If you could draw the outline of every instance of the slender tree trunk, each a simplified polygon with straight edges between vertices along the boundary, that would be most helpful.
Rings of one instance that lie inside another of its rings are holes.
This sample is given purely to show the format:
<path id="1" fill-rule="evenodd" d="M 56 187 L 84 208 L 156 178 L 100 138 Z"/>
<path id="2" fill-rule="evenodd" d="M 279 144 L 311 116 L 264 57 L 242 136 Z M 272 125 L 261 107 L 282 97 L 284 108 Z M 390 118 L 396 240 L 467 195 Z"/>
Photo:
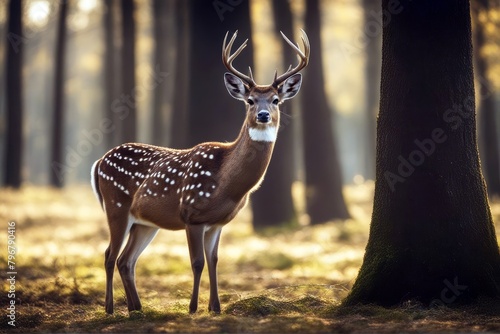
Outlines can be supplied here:
<path id="1" fill-rule="evenodd" d="M 22 78 L 23 39 L 22 34 L 22 6 L 23 2 L 20 0 L 10 0 L 8 7 L 8 15 L 6 49 L 6 81 L 8 82 L 6 92 L 6 99 L 7 115 L 5 130 L 6 130 L 5 155 L 4 159 L 5 167 L 4 182 L 5 186 L 16 188 L 20 188 L 22 181 L 22 162 L 23 140 L 23 116 L 22 93 L 23 89 Z"/>
<path id="2" fill-rule="evenodd" d="M 189 12 L 188 3 L 183 0 L 177 0 L 176 5 L 176 26 L 177 30 L 176 51 L 175 85 L 174 90 L 171 124 L 171 131 L 170 146 L 177 148 L 184 148 L 189 145 L 187 137 L 188 133 L 188 114 L 189 116 L 188 103 L 189 96 L 188 91 L 189 87 L 188 83 L 189 73 L 189 40 L 190 36 L 189 29 Z"/>
<path id="3" fill-rule="evenodd" d="M 111 132 L 105 135 L 105 141 L 106 149 L 109 149 L 121 143 L 118 137 L 119 130 L 117 128 L 121 121 L 118 114 L 113 111 L 113 101 L 119 98 L 119 64 L 120 60 L 118 56 L 117 47 L 117 34 L 118 32 L 115 13 L 116 0 L 105 0 L 104 12 L 103 17 L 104 33 L 105 37 L 104 66 L 105 93 L 104 116 L 114 123 L 114 131 Z"/>
<path id="4" fill-rule="evenodd" d="M 306 2 L 305 29 L 309 37 L 312 49 L 309 66 L 305 69 L 302 87 L 302 108 L 303 114 L 302 119 L 304 142 L 306 197 L 307 210 L 312 224 L 321 223 L 336 219 L 346 219 L 350 217 L 342 194 L 342 182 L 340 166 L 333 128 L 332 119 L 332 113 L 328 103 L 324 89 L 324 81 L 321 51 L 320 28 L 320 15 L 319 0 L 311 0 Z"/>
<path id="5" fill-rule="evenodd" d="M 436 3 L 432 0 L 411 1 L 403 0 L 395 7 L 390 0 L 383 0 L 383 9 L 391 14 L 391 20 L 383 29 L 381 105 L 377 126 L 377 162 L 374 206 L 369 239 L 362 267 L 350 294 L 344 304 L 367 303 L 394 305 L 413 299 L 426 303 L 442 305 L 454 302 L 466 302 L 480 295 L 500 296 L 500 254 L 481 172 L 476 144 L 474 89 L 469 1 L 460 0 Z"/>
<path id="6" fill-rule="evenodd" d="M 366 113 L 366 150 L 364 156 L 366 161 L 365 166 L 366 170 L 365 175 L 366 180 L 375 178 L 376 120 L 379 106 L 379 98 L 381 55 L 381 34 L 377 34 L 376 27 L 379 27 L 381 33 L 382 25 L 382 17 L 377 13 L 381 13 L 381 0 L 363 0 L 364 16 L 364 31 L 367 38 L 365 51 L 366 63 L 365 67 Z"/>
<path id="7" fill-rule="evenodd" d="M 226 70 L 221 60 L 222 54 L 221 50 L 224 37 L 228 30 L 232 34 L 236 29 L 240 32 L 235 44 L 239 45 L 247 38 L 251 39 L 250 19 L 250 7 L 248 0 L 230 3 L 209 1 L 190 1 L 190 54 L 189 93 L 189 135 L 188 142 L 189 146 L 206 141 L 232 141 L 237 137 L 245 116 L 245 109 L 243 103 L 230 97 L 224 85 L 223 75 Z M 249 66 L 253 66 L 253 48 L 250 40 L 246 48 L 235 61 L 234 65 L 245 73 Z M 225 4 L 221 7 L 215 6 Z"/>
<path id="8" fill-rule="evenodd" d="M 57 164 L 62 163 L 63 159 L 64 129 L 64 107 L 65 67 L 66 33 L 66 20 L 68 8 L 68 1 L 60 1 L 57 29 L 57 35 L 55 45 L 55 65 L 54 88 L 54 109 L 51 148 L 51 161 L 53 167 Z M 55 187 L 60 188 L 64 187 L 64 176 L 66 171 L 54 167 L 53 171 L 50 175 L 50 184 Z"/>
<path id="9" fill-rule="evenodd" d="M 120 95 L 121 105 L 120 115 L 121 123 L 121 142 L 132 142 L 136 141 L 137 135 L 136 125 L 137 119 L 136 113 L 137 107 L 137 97 L 142 93 L 136 90 L 135 69 L 135 39 L 134 0 L 121 0 L 122 18 L 122 72 L 122 94 Z"/>
<path id="10" fill-rule="evenodd" d="M 476 16 L 476 24 L 473 30 L 474 34 L 475 49 L 475 68 L 479 83 L 480 102 L 479 113 L 479 144 L 482 166 L 487 186 L 487 189 L 490 196 L 500 196 L 500 162 L 498 138 L 498 132 L 496 118 L 495 97 L 491 83 L 488 77 L 488 64 L 485 55 L 481 52 L 486 42 L 486 24 L 479 21 L 479 13 L 486 12 L 489 8 L 489 0 L 474 0 L 472 13 Z"/>
<path id="11" fill-rule="evenodd" d="M 167 1 L 161 0 L 153 0 L 153 6 L 154 28 L 153 30 L 155 43 L 154 66 L 158 66 L 161 71 L 165 71 L 168 67 L 169 60 L 167 53 L 167 42 L 166 37 L 168 33 L 168 12 L 169 5 Z M 167 123 L 167 94 L 165 85 L 159 86 L 154 90 L 153 112 L 152 119 L 152 144 L 159 145 L 166 145 L 167 139 L 165 128 Z"/>
<path id="12" fill-rule="evenodd" d="M 293 127 L 288 118 L 292 113 L 292 104 L 291 101 L 281 107 L 282 113 L 283 114 L 278 137 L 274 150 L 273 157 L 270 163 L 264 180 L 259 191 L 252 195 L 253 223 L 254 228 L 262 228 L 292 223 L 296 221 L 296 215 L 293 202 L 291 190 L 294 179 L 294 149 L 293 144 L 294 134 Z M 279 32 L 282 31 L 288 37 L 293 39 L 293 19 L 290 7 L 287 1 L 279 0 L 272 0 L 275 26 L 276 32 L 282 42 L 283 50 L 283 56 L 285 71 L 289 64 L 295 65 L 297 61 L 296 55 L 282 38 Z"/>

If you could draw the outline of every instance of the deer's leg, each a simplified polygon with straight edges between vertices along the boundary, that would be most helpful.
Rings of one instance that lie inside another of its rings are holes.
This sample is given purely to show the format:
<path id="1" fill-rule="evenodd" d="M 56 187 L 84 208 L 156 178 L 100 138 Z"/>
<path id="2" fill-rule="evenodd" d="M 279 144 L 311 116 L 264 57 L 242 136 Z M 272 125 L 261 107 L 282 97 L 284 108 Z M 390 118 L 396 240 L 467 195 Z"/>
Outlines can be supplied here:
<path id="1" fill-rule="evenodd" d="M 123 251 L 118 259 L 118 267 L 123 284 L 126 292 L 128 309 L 130 311 L 141 309 L 141 304 L 139 296 L 137 292 L 135 281 L 135 269 L 137 260 L 143 251 L 150 243 L 156 235 L 159 229 L 157 228 L 135 224 L 131 228 L 128 241 Z"/>
<path id="2" fill-rule="evenodd" d="M 125 238 L 130 230 L 130 225 L 128 221 L 128 214 L 124 213 L 113 216 L 108 214 L 108 219 L 110 231 L 110 243 L 105 252 L 105 259 L 106 283 L 105 307 L 106 313 L 111 314 L 113 313 L 113 281 L 114 269 L 116 264 L 116 260 Z"/>
<path id="3" fill-rule="evenodd" d="M 219 314 L 221 310 L 220 307 L 220 303 L 218 293 L 217 268 L 218 256 L 218 248 L 220 237 L 222 227 L 217 225 L 210 227 L 206 232 L 204 238 L 204 244 L 205 254 L 207 262 L 209 274 L 210 285 L 210 289 L 209 310 Z"/>
<path id="4" fill-rule="evenodd" d="M 198 304 L 198 300 L 200 281 L 201 276 L 204 266 L 205 259 L 204 258 L 204 237 L 206 229 L 206 225 L 200 224 L 194 225 L 186 224 L 186 230 L 190 255 L 192 269 L 194 277 L 193 286 L 193 290 L 189 308 L 191 314 L 196 312 Z"/>

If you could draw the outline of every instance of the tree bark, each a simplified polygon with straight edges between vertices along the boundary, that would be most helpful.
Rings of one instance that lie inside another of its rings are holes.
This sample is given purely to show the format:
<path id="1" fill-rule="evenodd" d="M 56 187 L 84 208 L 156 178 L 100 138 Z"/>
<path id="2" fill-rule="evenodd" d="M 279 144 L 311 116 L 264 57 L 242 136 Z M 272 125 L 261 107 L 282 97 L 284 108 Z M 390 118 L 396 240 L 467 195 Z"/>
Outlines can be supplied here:
<path id="1" fill-rule="evenodd" d="M 189 93 L 188 106 L 189 112 L 188 131 L 189 135 L 188 142 L 190 146 L 206 141 L 232 141 L 237 137 L 245 116 L 245 109 L 243 103 L 230 97 L 224 85 L 223 75 L 226 70 L 221 59 L 223 38 L 228 30 L 232 34 L 235 30 L 239 30 L 239 35 L 236 41 L 234 51 L 245 39 L 250 38 L 247 48 L 234 60 L 234 66 L 245 73 L 248 66 L 253 66 L 253 50 L 251 41 L 250 14 L 249 0 L 243 0 L 232 4 L 221 1 L 211 1 L 200 0 L 190 2 L 190 54 Z"/>
<path id="2" fill-rule="evenodd" d="M 8 83 L 6 86 L 6 135 L 4 164 L 5 162 L 4 181 L 5 186 L 16 188 L 20 188 L 22 183 L 22 164 L 23 142 L 23 116 L 22 93 L 23 89 L 22 78 L 23 41 L 22 30 L 22 6 L 23 2 L 20 0 L 10 0 L 8 7 L 8 15 L 6 49 L 6 80 Z"/>
<path id="3" fill-rule="evenodd" d="M 119 131 L 117 128 L 121 121 L 118 114 L 113 109 L 113 102 L 119 98 L 119 85 L 120 79 L 119 75 L 120 69 L 119 65 L 120 61 L 118 56 L 117 37 L 118 32 L 115 12 L 116 0 L 105 0 L 104 4 L 103 25 L 105 42 L 104 61 L 104 83 L 105 87 L 104 110 L 104 116 L 114 124 L 114 131 L 111 132 L 105 135 L 105 139 L 106 151 L 120 144 L 120 139 L 118 136 Z"/>
<path id="4" fill-rule="evenodd" d="M 500 295 L 500 255 L 481 173 L 476 143 L 476 134 L 470 15 L 469 1 L 461 0 L 437 3 L 431 0 L 414 1 L 404 0 L 395 5 L 393 1 L 383 0 L 383 9 L 392 15 L 383 30 L 381 104 L 377 127 L 376 180 L 374 206 L 369 239 L 363 263 L 353 288 L 343 304 L 374 303 L 389 306 L 411 300 L 440 305 L 456 302 L 467 302 L 480 295 L 495 296 Z"/>
<path id="5" fill-rule="evenodd" d="M 270 163 L 264 180 L 259 191 L 252 195 L 253 223 L 254 228 L 259 229 L 272 226 L 277 226 L 285 224 L 292 224 L 296 222 L 296 215 L 291 191 L 294 178 L 294 149 L 293 145 L 294 135 L 293 127 L 288 118 L 293 114 L 291 100 L 289 102 L 281 106 L 282 114 L 282 118 L 278 138 L 274 150 L 272 159 Z M 280 35 L 280 30 L 288 37 L 293 39 L 293 18 L 288 2 L 283 0 L 272 0 L 273 12 L 276 33 L 279 37 L 282 43 L 283 51 L 283 65 L 286 69 L 289 64 L 295 65 L 297 61 L 296 55 Z"/>
<path id="6" fill-rule="evenodd" d="M 472 8 L 472 12 L 476 19 L 476 24 L 473 30 L 474 36 L 475 64 L 476 74 L 479 82 L 480 104 L 478 113 L 479 121 L 479 145 L 481 161 L 488 192 L 490 196 L 500 196 L 500 160 L 498 138 L 498 132 L 496 120 L 496 111 L 494 90 L 488 76 L 488 63 L 486 57 L 481 51 L 486 43 L 486 28 L 485 24 L 480 22 L 479 17 L 479 13 L 488 11 L 489 7 L 489 0 L 474 0 Z"/>
<path id="7" fill-rule="evenodd" d="M 306 206 L 312 225 L 336 219 L 346 219 L 350 217 L 342 193 L 342 181 L 340 167 L 332 121 L 332 113 L 325 94 L 321 50 L 320 29 L 319 0 L 311 0 L 306 2 L 305 29 L 308 35 L 312 49 L 309 65 L 304 71 L 301 97 L 303 114 L 302 119 L 304 147 L 306 194 Z"/>
<path id="8" fill-rule="evenodd" d="M 121 4 L 122 14 L 122 71 L 122 93 L 120 96 L 120 115 L 121 125 L 120 142 L 136 142 L 137 134 L 136 126 L 137 120 L 136 112 L 137 108 L 137 99 L 142 92 L 136 90 L 135 67 L 135 37 L 134 0 L 122 0 Z"/>
<path id="9" fill-rule="evenodd" d="M 376 119 L 379 107 L 380 81 L 381 51 L 381 35 L 376 34 L 376 30 L 372 29 L 374 25 L 381 27 L 378 22 L 381 22 L 382 18 L 377 14 L 381 12 L 381 0 L 363 0 L 364 14 L 364 31 L 367 37 L 365 52 L 366 61 L 365 68 L 366 124 L 366 150 L 364 155 L 365 159 L 365 179 L 375 179 L 376 125 Z"/>
<path id="10" fill-rule="evenodd" d="M 57 27 L 57 33 L 55 45 L 55 65 L 54 88 L 54 107 L 51 148 L 51 161 L 53 165 L 62 163 L 63 159 L 64 129 L 64 103 L 65 71 L 66 29 L 66 20 L 68 9 L 68 1 L 65 0 L 60 3 Z M 50 184 L 55 187 L 60 188 L 64 187 L 64 176 L 66 171 L 53 167 L 53 171 L 50 175 Z"/>
<path id="11" fill-rule="evenodd" d="M 174 90 L 171 124 L 171 129 L 170 146 L 174 148 L 185 148 L 189 145 L 187 137 L 188 135 L 188 122 L 189 112 L 188 108 L 189 92 L 188 94 L 189 84 L 188 80 L 189 78 L 189 40 L 190 36 L 189 29 L 190 24 L 188 3 L 184 0 L 177 0 L 176 5 L 176 26 L 177 30 L 176 51 L 175 85 Z"/>
<path id="12" fill-rule="evenodd" d="M 167 42 L 166 38 L 168 34 L 168 13 L 169 5 L 167 1 L 161 0 L 153 0 L 153 6 L 154 28 L 153 30 L 155 43 L 154 66 L 158 66 L 161 71 L 166 71 L 168 67 L 169 61 L 167 51 Z M 154 90 L 153 112 L 152 118 L 152 144 L 164 146 L 166 145 L 167 139 L 165 128 L 167 124 L 167 106 L 168 102 L 167 97 L 168 96 L 165 85 L 159 86 Z"/>

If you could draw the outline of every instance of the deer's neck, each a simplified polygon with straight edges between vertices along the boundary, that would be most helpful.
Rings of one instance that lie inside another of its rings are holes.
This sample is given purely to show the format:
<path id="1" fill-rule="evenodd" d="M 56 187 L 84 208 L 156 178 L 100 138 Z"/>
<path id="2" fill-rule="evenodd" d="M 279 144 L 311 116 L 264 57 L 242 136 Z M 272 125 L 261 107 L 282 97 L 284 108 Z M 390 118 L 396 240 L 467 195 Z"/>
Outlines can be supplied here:
<path id="1" fill-rule="evenodd" d="M 229 162 L 225 167 L 226 176 L 230 179 L 230 188 L 231 195 L 236 197 L 243 196 L 255 187 L 262 181 L 270 161 L 274 147 L 277 134 L 277 127 L 271 126 L 267 126 L 259 128 L 252 128 L 245 122 L 236 141 L 232 143 L 227 161 Z"/>

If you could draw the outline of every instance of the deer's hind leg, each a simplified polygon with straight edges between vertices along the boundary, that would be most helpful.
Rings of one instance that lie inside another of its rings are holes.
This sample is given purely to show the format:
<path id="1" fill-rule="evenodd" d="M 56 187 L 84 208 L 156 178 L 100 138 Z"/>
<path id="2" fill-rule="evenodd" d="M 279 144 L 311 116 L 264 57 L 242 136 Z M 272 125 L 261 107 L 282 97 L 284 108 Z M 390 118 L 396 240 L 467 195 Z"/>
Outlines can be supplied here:
<path id="1" fill-rule="evenodd" d="M 113 276 L 117 258 L 124 241 L 130 230 L 131 224 L 127 210 L 120 210 L 120 211 L 111 213 L 107 211 L 108 221 L 110 232 L 110 242 L 108 247 L 105 252 L 106 287 L 105 304 L 106 313 L 113 314 Z"/>
<path id="2" fill-rule="evenodd" d="M 136 287 L 135 278 L 135 269 L 137 260 L 141 254 L 154 238 L 158 232 L 158 228 L 136 224 L 133 224 L 131 228 L 128 241 L 123 251 L 118 259 L 118 267 L 123 284 L 126 292 L 128 309 L 129 311 L 140 310 L 142 307 Z"/>

